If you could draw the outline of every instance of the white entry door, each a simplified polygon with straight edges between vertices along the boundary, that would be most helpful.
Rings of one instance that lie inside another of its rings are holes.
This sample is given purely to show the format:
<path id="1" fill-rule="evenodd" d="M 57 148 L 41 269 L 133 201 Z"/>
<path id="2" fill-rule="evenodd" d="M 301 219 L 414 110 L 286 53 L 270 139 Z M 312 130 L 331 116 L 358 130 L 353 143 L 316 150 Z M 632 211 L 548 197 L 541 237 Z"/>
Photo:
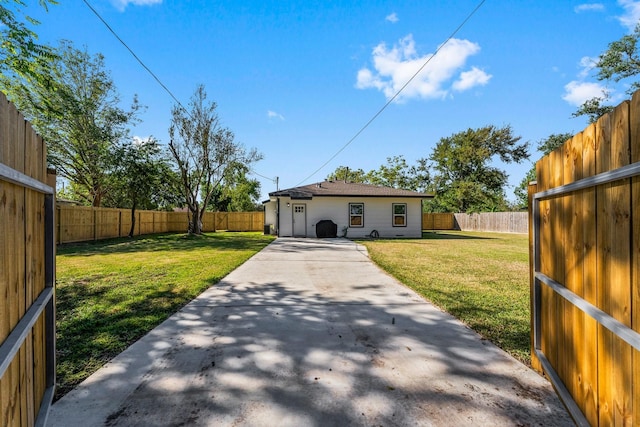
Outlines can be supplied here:
<path id="1" fill-rule="evenodd" d="M 306 204 L 293 204 L 293 237 L 306 237 Z"/>

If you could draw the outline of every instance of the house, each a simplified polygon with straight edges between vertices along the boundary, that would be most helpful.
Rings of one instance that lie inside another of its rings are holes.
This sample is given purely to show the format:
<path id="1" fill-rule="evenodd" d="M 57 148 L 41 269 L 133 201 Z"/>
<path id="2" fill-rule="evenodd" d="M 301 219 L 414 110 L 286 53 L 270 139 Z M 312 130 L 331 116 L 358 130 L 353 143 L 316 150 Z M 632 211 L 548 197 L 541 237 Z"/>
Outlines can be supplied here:
<path id="1" fill-rule="evenodd" d="M 392 238 L 396 237 L 411 238 L 418 238 L 422 236 L 422 200 L 434 197 L 429 194 L 372 185 L 339 181 L 325 181 L 318 183 L 269 193 L 269 200 L 263 202 L 265 210 L 265 231 L 283 237 L 322 237 L 345 236 L 351 238 L 375 237 Z M 327 224 L 336 231 L 327 235 L 326 228 Z"/>

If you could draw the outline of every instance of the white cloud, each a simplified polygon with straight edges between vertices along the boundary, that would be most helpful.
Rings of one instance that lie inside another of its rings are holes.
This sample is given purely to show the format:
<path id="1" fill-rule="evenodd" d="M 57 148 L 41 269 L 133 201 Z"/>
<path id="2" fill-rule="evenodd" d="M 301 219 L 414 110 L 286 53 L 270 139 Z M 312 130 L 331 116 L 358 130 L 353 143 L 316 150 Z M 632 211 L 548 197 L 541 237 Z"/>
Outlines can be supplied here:
<path id="1" fill-rule="evenodd" d="M 392 23 L 396 23 L 400 20 L 399 19 L 396 13 L 394 12 L 389 15 L 385 17 L 385 20 L 390 22 Z"/>
<path id="2" fill-rule="evenodd" d="M 409 34 L 390 49 L 383 42 L 375 47 L 372 53 L 373 71 L 367 68 L 360 69 L 357 75 L 356 87 L 360 89 L 374 88 L 384 93 L 388 99 L 394 96 L 420 68 L 429 60 L 427 64 L 408 86 L 403 91 L 397 99 L 419 98 L 428 99 L 446 97 L 449 92 L 449 82 L 456 77 L 455 89 L 460 91 L 469 89 L 478 85 L 486 84 L 491 76 L 476 68 L 463 74 L 457 75 L 466 62 L 468 57 L 479 52 L 481 46 L 468 40 L 452 39 L 441 47 L 436 56 L 431 53 L 423 55 L 417 53 L 413 36 Z"/>
<path id="3" fill-rule="evenodd" d="M 640 20 L 640 1 L 626 0 L 618 0 L 618 4 L 626 11 L 623 15 L 618 17 L 618 19 L 622 25 L 626 27 L 631 32 L 633 31 Z"/>
<path id="4" fill-rule="evenodd" d="M 150 136 L 144 137 L 137 136 L 133 136 L 132 139 L 132 144 L 136 146 L 141 146 L 146 144 L 149 143 L 154 140 L 154 138 Z"/>
<path id="5" fill-rule="evenodd" d="M 111 0 L 112 4 L 121 12 L 125 10 L 128 5 L 141 6 L 148 6 L 150 5 L 161 4 L 163 0 Z"/>
<path id="6" fill-rule="evenodd" d="M 270 110 L 268 110 L 267 115 L 269 119 L 278 119 L 283 121 L 285 120 L 284 116 L 274 111 Z"/>
<path id="7" fill-rule="evenodd" d="M 595 57 L 584 56 L 586 57 L 582 57 L 579 63 L 580 67 L 582 68 L 578 75 L 581 78 L 586 78 L 589 74 L 595 67 L 598 59 L 599 58 Z"/>
<path id="8" fill-rule="evenodd" d="M 596 12 L 600 11 L 604 11 L 605 9 L 604 5 L 600 3 L 584 3 L 586 4 L 581 4 L 574 7 L 574 11 L 577 13 L 586 12 L 596 11 Z"/>
<path id="9" fill-rule="evenodd" d="M 492 76 L 483 71 L 476 67 L 472 67 L 471 71 L 462 72 L 459 77 L 457 81 L 454 82 L 452 88 L 457 91 L 463 91 L 467 90 L 476 86 L 483 86 L 488 83 Z"/>
<path id="10" fill-rule="evenodd" d="M 596 97 L 603 97 L 607 92 L 605 87 L 598 83 L 575 81 L 570 81 L 565 87 L 565 93 L 562 98 L 567 102 L 575 106 L 579 106 L 589 99 Z"/>

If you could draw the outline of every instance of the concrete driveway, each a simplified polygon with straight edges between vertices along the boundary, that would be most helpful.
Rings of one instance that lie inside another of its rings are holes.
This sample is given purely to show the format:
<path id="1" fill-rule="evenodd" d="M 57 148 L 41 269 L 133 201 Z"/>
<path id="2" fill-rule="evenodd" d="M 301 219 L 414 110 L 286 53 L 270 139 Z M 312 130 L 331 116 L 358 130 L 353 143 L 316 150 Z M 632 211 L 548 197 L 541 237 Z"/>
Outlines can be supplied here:
<path id="1" fill-rule="evenodd" d="M 325 240 L 280 238 L 129 348 L 52 407 L 48 425 L 57 426 L 335 426 L 574 425 L 548 383 L 543 378 L 385 274 L 368 259 L 365 248 L 343 238 Z"/>

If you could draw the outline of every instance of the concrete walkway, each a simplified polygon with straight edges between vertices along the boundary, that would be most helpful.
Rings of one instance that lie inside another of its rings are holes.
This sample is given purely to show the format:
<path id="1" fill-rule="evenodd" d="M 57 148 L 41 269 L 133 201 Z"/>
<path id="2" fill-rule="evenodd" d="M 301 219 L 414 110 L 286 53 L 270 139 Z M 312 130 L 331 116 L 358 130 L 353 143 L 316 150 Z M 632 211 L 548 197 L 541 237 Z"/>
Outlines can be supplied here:
<path id="1" fill-rule="evenodd" d="M 51 408 L 48 426 L 421 426 L 489 425 L 493 426 L 574 425 L 548 383 L 543 378 L 385 274 L 368 259 L 365 248 L 345 239 L 324 240 L 280 238 L 114 359 Z"/>

